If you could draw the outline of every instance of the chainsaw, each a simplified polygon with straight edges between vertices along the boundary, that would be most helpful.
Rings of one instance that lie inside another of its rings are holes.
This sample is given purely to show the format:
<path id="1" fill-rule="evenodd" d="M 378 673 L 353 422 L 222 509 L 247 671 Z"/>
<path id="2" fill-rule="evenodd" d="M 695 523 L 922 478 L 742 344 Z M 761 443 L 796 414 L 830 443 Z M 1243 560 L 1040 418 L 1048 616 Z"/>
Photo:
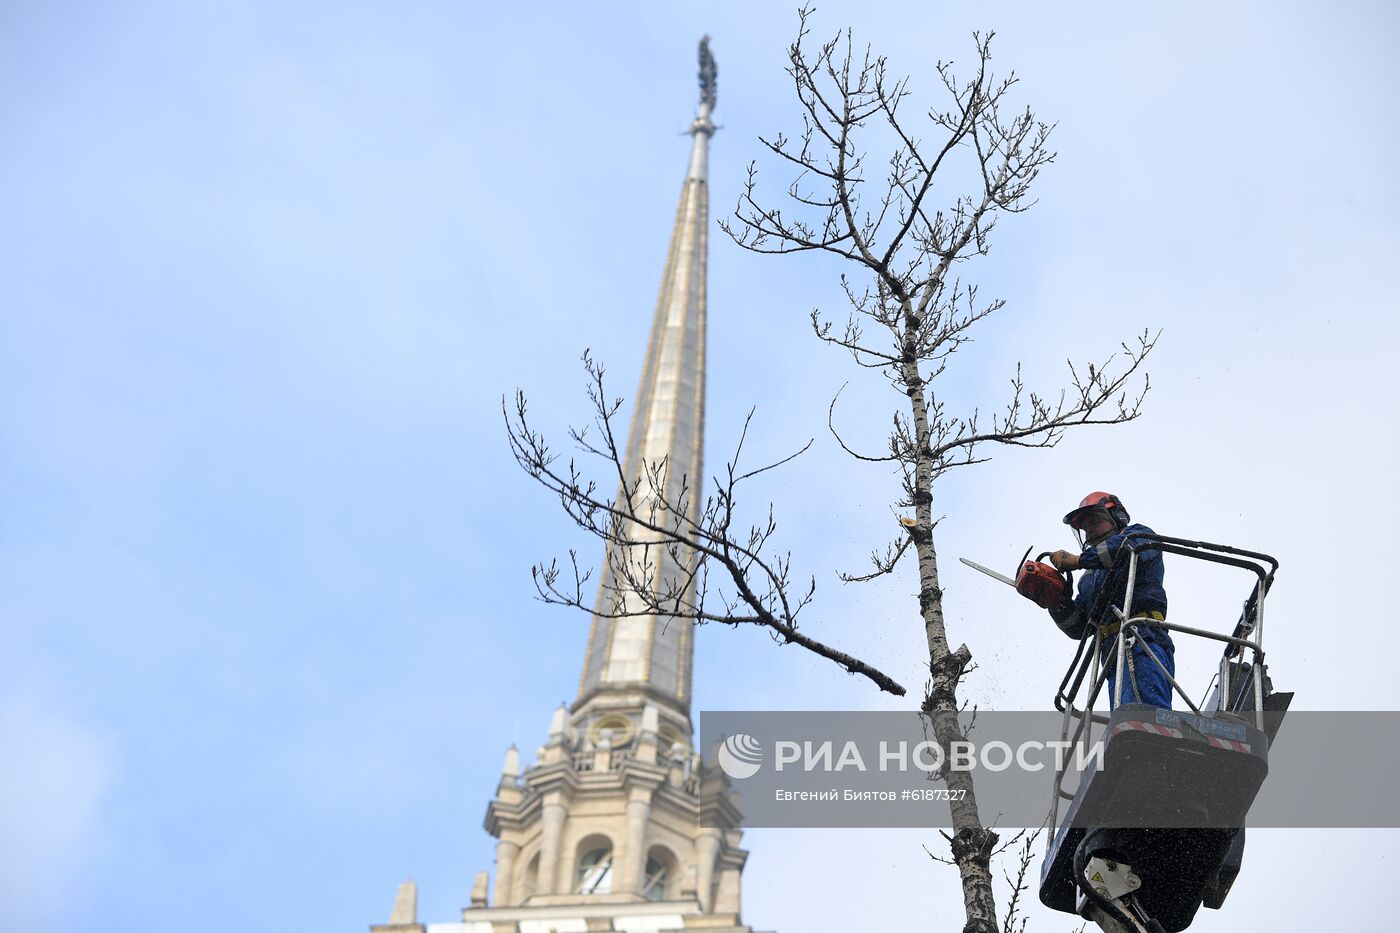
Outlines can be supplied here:
<path id="1" fill-rule="evenodd" d="M 1061 572 L 1045 561 L 1051 552 L 1044 552 L 1038 555 L 1034 561 L 1027 559 L 1033 549 L 1032 545 L 1023 556 L 1014 580 L 966 558 L 960 558 L 961 562 L 981 572 L 1013 587 L 1019 593 L 1043 608 L 1049 609 L 1057 607 L 1068 601 L 1072 588 L 1072 574 L 1067 571 Z"/>

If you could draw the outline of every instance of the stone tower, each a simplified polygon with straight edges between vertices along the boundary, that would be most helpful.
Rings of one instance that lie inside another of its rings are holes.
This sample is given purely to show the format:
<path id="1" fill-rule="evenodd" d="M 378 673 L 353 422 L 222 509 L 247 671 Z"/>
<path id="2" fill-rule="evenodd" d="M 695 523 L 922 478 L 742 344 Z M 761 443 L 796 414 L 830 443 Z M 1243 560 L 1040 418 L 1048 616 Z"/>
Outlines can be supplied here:
<path id="1" fill-rule="evenodd" d="M 461 923 L 422 925 L 416 919 L 416 891 L 410 882 L 401 888 L 389 924 L 371 927 L 377 933 L 566 933 L 609 930 L 648 933 L 701 929 L 723 933 L 753 933 L 740 922 L 740 877 L 747 853 L 739 848 L 738 816 L 720 776 L 701 769 L 690 718 L 693 629 L 686 619 L 641 614 L 612 618 L 594 614 L 576 701 L 554 711 L 547 740 L 527 767 L 515 747 L 507 750 L 497 793 L 486 809 L 485 827 L 497 840 L 495 878 L 479 873 Z M 700 43 L 700 104 L 689 131 L 693 138 L 625 452 L 625 475 L 635 478 L 657 468 L 670 502 L 679 501 L 683 487 L 692 513 L 699 511 L 703 448 L 708 207 L 707 162 L 717 72 L 705 38 Z M 598 614 L 630 600 L 608 574 L 600 587 Z M 684 573 L 663 557 L 656 574 Z M 609 553 L 605 566 L 630 558 Z"/>

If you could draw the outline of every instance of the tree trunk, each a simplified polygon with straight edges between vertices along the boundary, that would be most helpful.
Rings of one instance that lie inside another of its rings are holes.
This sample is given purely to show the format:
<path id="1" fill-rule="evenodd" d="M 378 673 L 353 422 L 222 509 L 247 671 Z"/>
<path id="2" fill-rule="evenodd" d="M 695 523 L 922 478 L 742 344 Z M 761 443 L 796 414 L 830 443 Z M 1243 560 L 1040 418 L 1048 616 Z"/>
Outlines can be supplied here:
<path id="1" fill-rule="evenodd" d="M 917 553 L 920 581 L 919 601 L 929 655 L 930 689 L 921 707 L 932 723 L 934 736 L 943 751 L 945 762 L 950 762 L 953 743 L 965 740 L 958 719 L 957 686 L 972 657 L 965 643 L 952 651 L 947 639 L 933 535 L 932 496 L 933 461 L 924 384 L 915 361 L 907 360 L 903 365 L 904 385 L 911 405 L 915 434 L 913 497 L 917 524 L 911 531 Z M 989 860 L 999 836 L 981 824 L 971 773 L 947 768 L 944 775 L 949 791 L 953 833 L 951 837 L 952 858 L 960 874 L 966 917 L 963 933 L 997 933 L 996 909 Z M 906 342 L 919 323 L 906 300 Z"/>

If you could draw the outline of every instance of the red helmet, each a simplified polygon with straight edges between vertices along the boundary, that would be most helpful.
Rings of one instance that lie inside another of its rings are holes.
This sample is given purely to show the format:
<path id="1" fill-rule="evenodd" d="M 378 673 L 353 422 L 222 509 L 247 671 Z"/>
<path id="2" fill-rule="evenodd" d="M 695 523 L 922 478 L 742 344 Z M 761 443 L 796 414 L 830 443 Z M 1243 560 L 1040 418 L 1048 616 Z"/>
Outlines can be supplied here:
<path id="1" fill-rule="evenodd" d="M 1083 498 L 1077 508 L 1065 515 L 1063 521 L 1079 531 L 1082 521 L 1090 512 L 1101 511 L 1121 530 L 1129 524 L 1130 516 L 1118 498 L 1111 493 L 1096 491 L 1090 493 Z"/>

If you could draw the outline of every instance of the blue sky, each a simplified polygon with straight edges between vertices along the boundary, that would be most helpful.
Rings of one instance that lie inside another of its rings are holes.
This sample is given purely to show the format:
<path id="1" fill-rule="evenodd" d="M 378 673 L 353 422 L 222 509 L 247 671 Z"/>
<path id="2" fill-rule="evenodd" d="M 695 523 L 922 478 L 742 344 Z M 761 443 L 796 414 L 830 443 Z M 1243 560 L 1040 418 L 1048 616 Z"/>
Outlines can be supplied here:
<path id="1" fill-rule="evenodd" d="M 500 422 L 501 394 L 525 387 L 545 427 L 585 417 L 577 355 L 590 346 L 625 395 L 635 383 L 687 150 L 696 39 L 709 32 L 720 68 L 711 209 L 728 212 L 761 134 L 795 126 L 782 66 L 797 18 L 787 5 L 718 3 L 699 10 L 613 3 L 515 10 L 429 4 L 6 3 L 0 10 L 0 738 L 0 928 L 42 930 L 342 930 L 383 921 L 402 878 L 419 880 L 425 920 L 452 920 L 493 851 L 480 823 L 506 745 L 542 741 L 551 708 L 575 693 L 587 619 L 532 601 L 528 565 L 583 542 L 510 461 Z M 1358 670 L 1356 627 L 1368 628 L 1368 655 L 1400 648 L 1374 610 L 1395 511 L 1392 370 L 1397 249 L 1397 16 L 1387 3 L 1036 7 L 1026 4 L 831 4 L 816 13 L 818 36 L 850 24 L 934 103 L 933 61 L 968 58 L 972 29 L 997 29 L 996 64 L 1021 75 L 1020 98 L 1060 125 L 1036 210 L 1006 222 L 976 277 L 1009 302 L 946 380 L 950 404 L 996 406 L 1018 359 L 1033 385 L 1057 386 L 1065 358 L 1093 359 L 1143 328 L 1164 329 L 1144 418 L 948 477 L 938 499 L 951 631 L 979 657 L 972 699 L 1007 709 L 1048 705 L 1068 643 L 996 585 L 961 574 L 956 555 L 1009 566 L 1027 545 L 1066 545 L 1059 516 L 1088 489 L 1108 487 L 1157 530 L 1267 550 L 1284 561 L 1269 618 L 1274 671 L 1308 709 L 1396 708 L 1394 683 Z M 912 578 L 857 592 L 834 581 L 891 533 L 891 478 L 843 458 L 824 431 L 825 407 L 840 384 L 848 432 L 877 446 L 897 399 L 818 345 L 804 328 L 811 306 L 839 310 L 838 267 L 821 260 L 750 257 L 718 235 L 711 239 L 708 464 L 722 464 L 750 405 L 757 404 L 754 459 L 817 444 L 758 497 L 770 497 L 799 568 L 819 580 L 810 629 L 914 685 L 921 683 Z M 956 924 L 955 880 L 921 853 L 922 834 L 751 832 L 745 920 L 781 932 Z M 1225 910 L 1192 928 L 1211 931 L 1244 914 L 1260 929 L 1282 929 L 1323 909 L 1374 924 L 1370 898 L 1336 898 L 1394 874 L 1394 831 L 1263 833 Z M 848 677 L 754 632 L 705 631 L 697 641 L 697 708 L 896 708 Z M 1236 611 L 1230 581 L 1179 579 L 1172 611 Z M 1038 914 L 1037 929 L 1068 929 L 1067 918 Z"/>

